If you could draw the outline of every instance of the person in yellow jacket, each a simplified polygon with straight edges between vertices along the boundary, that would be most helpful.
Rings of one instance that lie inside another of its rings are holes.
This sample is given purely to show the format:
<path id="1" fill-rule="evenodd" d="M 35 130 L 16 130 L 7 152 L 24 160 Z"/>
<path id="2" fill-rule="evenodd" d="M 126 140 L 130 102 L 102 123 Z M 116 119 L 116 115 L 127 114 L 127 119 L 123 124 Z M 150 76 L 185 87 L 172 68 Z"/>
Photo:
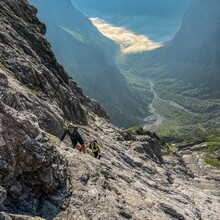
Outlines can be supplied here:
<path id="1" fill-rule="evenodd" d="M 90 141 L 90 143 L 86 145 L 86 148 L 89 147 L 93 153 L 95 158 L 100 159 L 101 158 L 101 154 L 100 147 L 97 142 L 97 141 L 92 138 Z"/>

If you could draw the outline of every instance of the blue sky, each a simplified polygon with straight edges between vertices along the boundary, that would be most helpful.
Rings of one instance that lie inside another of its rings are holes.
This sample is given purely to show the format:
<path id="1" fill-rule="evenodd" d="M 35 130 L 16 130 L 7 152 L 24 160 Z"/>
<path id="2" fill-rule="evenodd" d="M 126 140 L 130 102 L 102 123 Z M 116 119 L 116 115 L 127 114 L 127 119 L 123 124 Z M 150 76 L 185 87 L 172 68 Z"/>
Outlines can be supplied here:
<path id="1" fill-rule="evenodd" d="M 188 7 L 192 1 L 193 0 L 72 0 L 72 1 L 77 8 L 84 11 L 87 10 L 95 10 L 104 13 L 110 13 L 126 15 L 126 16 L 131 15 L 144 15 L 155 16 L 165 18 L 174 18 L 181 19 Z"/>

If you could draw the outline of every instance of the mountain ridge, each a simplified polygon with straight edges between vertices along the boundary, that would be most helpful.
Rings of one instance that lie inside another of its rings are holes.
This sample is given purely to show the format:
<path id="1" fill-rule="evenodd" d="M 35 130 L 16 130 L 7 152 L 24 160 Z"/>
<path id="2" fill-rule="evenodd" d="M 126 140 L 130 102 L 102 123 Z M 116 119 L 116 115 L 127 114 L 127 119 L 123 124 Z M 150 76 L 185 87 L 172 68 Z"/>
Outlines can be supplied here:
<path id="1" fill-rule="evenodd" d="M 31 0 L 29 1 L 39 9 L 38 16 L 48 25 L 47 36 L 60 63 L 62 63 L 68 72 L 77 82 L 83 89 L 86 94 L 100 102 L 106 109 L 113 123 L 122 127 L 128 127 L 140 122 L 135 118 L 135 114 L 143 118 L 146 115 L 144 103 L 138 96 L 133 94 L 115 62 L 117 47 L 112 41 L 102 35 L 92 23 L 89 19 L 84 16 L 72 6 L 70 0 L 65 0 L 64 2 L 56 1 L 55 5 L 53 0 L 46 1 L 36 0 Z M 119 99 L 119 97 L 123 97 L 123 99 Z"/>
<path id="2" fill-rule="evenodd" d="M 206 76 L 205 72 L 214 72 L 218 72 L 219 68 L 218 63 L 219 57 L 217 40 L 217 36 L 219 36 L 220 19 L 218 13 L 219 1 L 213 0 L 212 2 L 202 1 L 194 1 L 191 5 L 184 18 L 182 24 L 182 26 L 174 38 L 174 39 L 167 43 L 164 47 L 157 49 L 148 55 L 150 59 L 146 64 L 152 66 L 157 64 L 153 60 L 156 60 L 157 63 L 161 62 L 161 66 L 165 65 L 164 71 L 170 73 L 170 77 L 171 76 L 181 79 L 188 77 L 187 80 L 190 81 L 190 73 L 187 75 L 191 67 L 192 77 L 192 82 L 196 83 L 196 80 L 193 79 L 193 74 L 200 77 L 197 77 L 198 85 L 204 79 L 203 75 Z M 205 61 L 209 68 L 202 70 Z M 193 71 L 193 66 L 198 69 L 198 74 L 196 75 L 195 71 Z M 219 79 L 216 74 L 217 81 Z M 214 82 L 210 80 L 210 84 Z M 215 58 L 214 60 L 213 55 Z"/>
<path id="3" fill-rule="evenodd" d="M 157 110 L 161 115 L 166 118 L 165 123 L 160 128 L 160 134 L 169 138 L 174 134 L 175 137 L 179 136 L 182 140 L 189 140 L 199 139 L 219 134 L 219 112 L 220 108 L 219 95 L 219 86 L 220 57 L 218 39 L 220 35 L 220 17 L 218 11 L 220 1 L 215 0 L 211 1 L 199 1 L 195 0 L 190 7 L 183 20 L 182 25 L 179 31 L 171 41 L 167 42 L 164 46 L 153 51 L 143 53 L 132 56 L 128 56 L 123 67 L 126 71 L 130 71 L 135 76 L 139 76 L 145 82 L 145 87 L 149 86 L 147 80 L 154 80 L 154 86 L 158 99 L 154 103 Z M 136 63 L 129 68 L 129 64 Z M 146 127 L 148 123 L 146 120 Z"/>

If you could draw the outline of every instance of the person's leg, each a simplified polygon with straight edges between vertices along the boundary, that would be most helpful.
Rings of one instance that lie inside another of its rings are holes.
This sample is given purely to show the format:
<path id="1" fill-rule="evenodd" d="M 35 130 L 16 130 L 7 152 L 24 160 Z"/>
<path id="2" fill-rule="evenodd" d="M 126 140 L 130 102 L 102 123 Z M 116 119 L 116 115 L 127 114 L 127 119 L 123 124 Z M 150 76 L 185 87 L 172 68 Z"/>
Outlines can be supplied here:
<path id="1" fill-rule="evenodd" d="M 78 141 L 81 146 L 80 151 L 85 154 L 86 152 L 86 148 L 84 143 L 82 139 L 79 139 Z"/>
<path id="2" fill-rule="evenodd" d="M 98 157 L 96 158 L 101 159 L 101 154 L 99 150 L 98 155 Z"/>
<path id="3" fill-rule="evenodd" d="M 71 138 L 73 148 L 76 148 L 77 144 L 77 141 L 72 139 Z"/>
<path id="4" fill-rule="evenodd" d="M 82 144 L 81 147 L 81 153 L 82 151 L 85 155 L 86 152 L 86 149 L 85 144 Z"/>
<path id="5" fill-rule="evenodd" d="M 95 158 L 98 158 L 98 151 L 93 153 Z"/>
<path id="6" fill-rule="evenodd" d="M 80 151 L 81 153 L 81 146 L 78 142 L 76 145 L 76 149 Z"/>

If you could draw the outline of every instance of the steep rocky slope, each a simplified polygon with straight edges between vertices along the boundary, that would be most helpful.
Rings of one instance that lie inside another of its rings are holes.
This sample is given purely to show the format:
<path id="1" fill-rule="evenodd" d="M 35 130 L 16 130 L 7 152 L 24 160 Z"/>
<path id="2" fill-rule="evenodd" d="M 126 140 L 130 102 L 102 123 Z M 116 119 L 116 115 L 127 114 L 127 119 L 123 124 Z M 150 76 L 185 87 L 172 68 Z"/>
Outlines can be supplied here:
<path id="1" fill-rule="evenodd" d="M 47 33 L 46 35 L 59 61 L 82 88 L 86 94 L 100 102 L 105 108 L 109 115 L 112 122 L 118 126 L 128 127 L 140 123 L 136 116 L 143 117 L 146 115 L 146 109 L 143 101 L 136 96 L 130 91 L 124 78 L 115 63 L 117 47 L 112 41 L 102 35 L 93 25 L 90 20 L 81 13 L 75 9 L 70 0 L 66 0 L 62 1 L 58 0 L 50 0 L 46 1 L 42 0 L 29 0 L 38 10 L 38 16 L 47 26 Z"/>
<path id="2" fill-rule="evenodd" d="M 68 194 L 67 189 L 67 161 L 57 152 L 49 141 L 48 134 L 61 135 L 64 118 L 82 124 L 88 124 L 89 112 L 95 111 L 97 115 L 109 119 L 103 108 L 96 102 L 89 99 L 83 95 L 81 90 L 77 85 L 65 72 L 62 67 L 57 63 L 48 43 L 43 36 L 46 27 L 35 18 L 36 10 L 25 1 L 1 1 L 0 6 L 0 22 L 1 26 L 0 39 L 0 129 L 0 183 L 7 192 L 6 206 L 13 212 L 19 205 L 21 211 L 30 210 L 35 207 L 32 211 L 33 215 L 36 212 L 40 205 L 47 206 L 50 210 L 54 209 L 51 203 L 58 201 L 62 207 L 62 202 Z M 50 198 L 50 195 L 54 194 L 59 191 L 60 193 L 59 198 Z M 3 199 L 1 195 L 1 204 Z"/>
<path id="3" fill-rule="evenodd" d="M 0 23 L 1 27 L 0 38 L 1 57 L 0 62 L 0 219 L 7 220 L 48 219 L 101 219 L 138 219 L 210 219 L 217 220 L 220 214 L 219 205 L 219 179 L 206 173 L 206 177 L 194 176 L 193 172 L 188 168 L 180 156 L 169 153 L 163 149 L 160 142 L 155 135 L 148 132 L 149 136 L 133 136 L 125 130 L 119 129 L 108 122 L 108 117 L 102 107 L 96 102 L 84 96 L 81 90 L 65 72 L 57 62 L 47 42 L 44 37 L 45 27 L 36 17 L 36 10 L 28 4 L 26 0 L 1 0 L 0 5 Z M 102 160 L 93 159 L 90 153 L 84 155 L 71 148 L 68 140 L 59 146 L 59 137 L 62 132 L 64 120 L 73 120 L 79 127 L 81 133 L 87 142 L 91 136 L 96 138 L 102 147 Z"/>

